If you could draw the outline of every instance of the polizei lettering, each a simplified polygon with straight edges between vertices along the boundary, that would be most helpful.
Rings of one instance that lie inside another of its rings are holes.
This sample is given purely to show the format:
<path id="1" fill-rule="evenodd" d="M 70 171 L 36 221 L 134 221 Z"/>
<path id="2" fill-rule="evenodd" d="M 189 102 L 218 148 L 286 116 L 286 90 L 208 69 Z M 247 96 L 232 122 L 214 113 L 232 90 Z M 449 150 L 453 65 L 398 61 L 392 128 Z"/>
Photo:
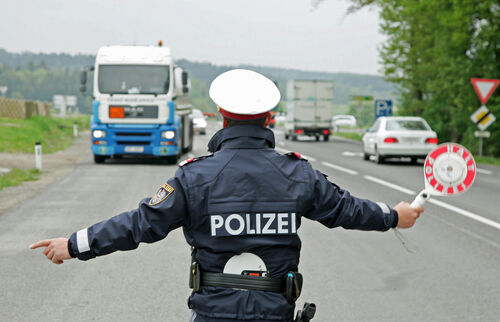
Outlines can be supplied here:
<path id="1" fill-rule="evenodd" d="M 248 213 L 246 214 L 234 214 L 212 215 L 210 217 L 211 235 L 216 237 L 223 236 L 254 235 L 294 234 L 296 233 L 296 213 Z"/>

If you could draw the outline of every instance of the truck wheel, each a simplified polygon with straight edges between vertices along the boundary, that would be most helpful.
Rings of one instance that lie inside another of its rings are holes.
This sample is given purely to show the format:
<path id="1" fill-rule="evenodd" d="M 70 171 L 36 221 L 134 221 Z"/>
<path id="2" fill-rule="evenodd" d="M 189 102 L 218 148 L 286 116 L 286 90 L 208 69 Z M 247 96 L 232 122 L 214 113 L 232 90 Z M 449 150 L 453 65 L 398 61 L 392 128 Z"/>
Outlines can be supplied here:
<path id="1" fill-rule="evenodd" d="M 285 139 L 288 140 L 290 136 L 287 134 L 285 134 Z"/>
<path id="2" fill-rule="evenodd" d="M 329 135 L 324 135 L 323 137 L 324 141 L 329 141 Z"/>
<path id="3" fill-rule="evenodd" d="M 315 136 L 316 141 L 319 141 L 320 140 L 320 136 L 318 135 Z"/>
<path id="4" fill-rule="evenodd" d="M 105 162 L 106 157 L 104 156 L 98 155 L 94 155 L 94 162 L 97 164 L 101 164 Z"/>

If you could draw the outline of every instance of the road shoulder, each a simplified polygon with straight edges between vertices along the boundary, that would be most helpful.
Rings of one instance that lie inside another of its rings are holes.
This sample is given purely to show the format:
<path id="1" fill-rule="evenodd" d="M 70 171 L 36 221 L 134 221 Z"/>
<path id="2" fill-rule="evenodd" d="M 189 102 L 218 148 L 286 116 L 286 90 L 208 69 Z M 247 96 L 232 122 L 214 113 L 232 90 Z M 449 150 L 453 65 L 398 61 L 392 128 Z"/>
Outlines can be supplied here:
<path id="1" fill-rule="evenodd" d="M 38 181 L 26 181 L 17 186 L 4 188 L 0 192 L 0 216 L 8 210 L 14 207 L 24 201 L 36 195 L 52 184 L 61 180 L 69 174 L 82 160 L 85 155 L 89 150 L 89 132 L 83 132 L 77 137 L 69 148 L 50 154 L 45 154 L 42 156 L 43 160 L 43 172 Z M 18 153 L 0 153 L 0 167 L 5 168 L 12 168 L 31 169 L 35 167 L 35 163 L 34 154 Z"/>

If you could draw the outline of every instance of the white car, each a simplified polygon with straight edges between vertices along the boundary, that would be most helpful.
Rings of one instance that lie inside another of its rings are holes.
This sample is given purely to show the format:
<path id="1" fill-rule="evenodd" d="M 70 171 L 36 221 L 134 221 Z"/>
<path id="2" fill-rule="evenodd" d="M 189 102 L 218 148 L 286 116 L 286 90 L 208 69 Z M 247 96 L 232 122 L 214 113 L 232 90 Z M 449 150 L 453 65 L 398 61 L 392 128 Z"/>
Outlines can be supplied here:
<path id="1" fill-rule="evenodd" d="M 374 155 L 376 163 L 383 163 L 386 158 L 395 157 L 410 157 L 413 163 L 417 162 L 417 158 L 424 158 L 438 144 L 437 134 L 430 127 L 425 120 L 420 117 L 379 117 L 370 129 L 364 135 L 362 140 L 363 146 L 363 155 L 365 160 L 369 160 L 370 155 Z"/>
<path id="2" fill-rule="evenodd" d="M 190 116 L 192 117 L 193 122 L 193 126 L 194 132 L 197 132 L 204 135 L 206 132 L 207 125 L 206 118 L 201 110 L 197 109 L 193 109 L 193 110 Z"/>
<path id="3" fill-rule="evenodd" d="M 355 127 L 357 123 L 355 117 L 352 115 L 337 115 L 332 117 L 332 126 L 333 128 L 337 128 L 342 126 Z"/>

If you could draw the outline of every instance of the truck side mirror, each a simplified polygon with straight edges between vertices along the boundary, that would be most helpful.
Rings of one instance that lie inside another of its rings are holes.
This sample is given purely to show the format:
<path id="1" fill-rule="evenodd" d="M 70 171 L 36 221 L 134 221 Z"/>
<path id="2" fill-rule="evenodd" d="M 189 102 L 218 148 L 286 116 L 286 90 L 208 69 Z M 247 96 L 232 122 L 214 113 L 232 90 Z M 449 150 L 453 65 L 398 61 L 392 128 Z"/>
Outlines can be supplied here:
<path id="1" fill-rule="evenodd" d="M 80 76 L 80 92 L 85 93 L 86 89 L 87 73 L 87 71 L 86 70 L 82 70 Z"/>
<path id="2" fill-rule="evenodd" d="M 186 71 L 182 71 L 182 89 L 183 93 L 187 93 L 189 91 L 188 82 L 188 73 Z"/>

